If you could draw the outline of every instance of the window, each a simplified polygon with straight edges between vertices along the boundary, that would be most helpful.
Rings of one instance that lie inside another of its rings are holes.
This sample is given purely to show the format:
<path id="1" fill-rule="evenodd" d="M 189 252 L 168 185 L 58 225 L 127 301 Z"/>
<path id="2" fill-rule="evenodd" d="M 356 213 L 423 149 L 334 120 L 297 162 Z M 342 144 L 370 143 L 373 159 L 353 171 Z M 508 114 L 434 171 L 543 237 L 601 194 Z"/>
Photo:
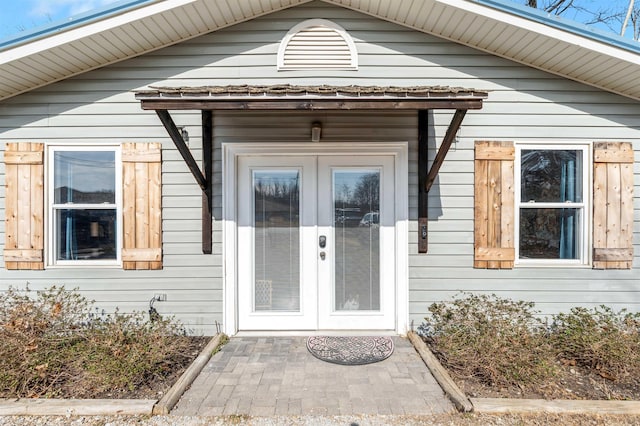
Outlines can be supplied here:
<path id="1" fill-rule="evenodd" d="M 515 144 L 511 141 L 480 141 L 475 141 L 474 182 L 474 268 L 491 269 L 512 269 L 515 261 L 522 265 L 555 265 L 559 266 L 588 265 L 591 261 L 593 269 L 632 269 L 634 257 L 633 242 L 634 207 L 633 199 L 634 177 L 634 151 L 631 143 L 613 141 L 578 144 Z"/>
<path id="2" fill-rule="evenodd" d="M 45 154 L 45 144 L 41 142 L 8 142 L 4 153 L 5 173 L 5 212 L 4 265 L 7 270 L 41 270 L 48 266 L 121 266 L 126 270 L 158 270 L 163 268 L 162 237 L 162 147 L 160 143 L 124 143 L 120 146 L 49 146 Z M 45 181 L 45 162 L 48 171 Z"/>
<path id="3" fill-rule="evenodd" d="M 524 144 L 516 147 L 516 179 L 520 180 L 516 187 L 516 261 L 520 264 L 534 264 L 539 263 L 588 265 L 589 197 L 589 166 L 588 145 L 548 145 Z"/>
<path id="4" fill-rule="evenodd" d="M 49 192 L 48 196 L 49 208 L 49 265 L 103 265 L 108 264 L 117 265 L 120 260 L 120 183 L 120 150 L 116 147 L 51 146 L 49 150 Z"/>

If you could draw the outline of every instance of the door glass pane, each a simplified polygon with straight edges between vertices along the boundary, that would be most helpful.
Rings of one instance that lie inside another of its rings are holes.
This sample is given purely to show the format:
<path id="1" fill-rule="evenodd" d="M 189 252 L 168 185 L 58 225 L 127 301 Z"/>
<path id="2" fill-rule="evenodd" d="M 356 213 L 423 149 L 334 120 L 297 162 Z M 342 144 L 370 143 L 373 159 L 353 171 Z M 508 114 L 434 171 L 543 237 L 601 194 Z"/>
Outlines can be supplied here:
<path id="1" fill-rule="evenodd" d="M 335 243 L 335 280 L 334 307 L 335 311 L 356 310 L 380 310 L 380 263 L 379 230 L 380 170 L 341 170 L 333 172 L 333 188 Z"/>
<path id="2" fill-rule="evenodd" d="M 253 171 L 254 204 L 255 260 L 254 311 L 300 311 L 300 266 L 299 191 L 300 185 L 299 170 L 269 170 L 267 171 Z"/>

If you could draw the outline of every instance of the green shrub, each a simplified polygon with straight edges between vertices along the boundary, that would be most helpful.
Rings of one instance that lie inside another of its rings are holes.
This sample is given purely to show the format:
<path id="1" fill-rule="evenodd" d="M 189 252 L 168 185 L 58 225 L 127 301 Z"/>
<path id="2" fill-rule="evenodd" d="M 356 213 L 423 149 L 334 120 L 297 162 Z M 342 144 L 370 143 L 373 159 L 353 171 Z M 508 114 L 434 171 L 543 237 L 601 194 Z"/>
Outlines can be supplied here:
<path id="1" fill-rule="evenodd" d="M 442 363 L 461 377 L 475 376 L 484 383 L 494 386 L 522 386 L 541 382 L 553 372 L 553 354 L 550 350 L 544 335 L 544 324 L 535 317 L 532 303 L 512 301 L 495 296 L 463 294 L 450 302 L 432 304 L 429 308 L 431 314 L 419 330 Z"/>
<path id="2" fill-rule="evenodd" d="M 580 366 L 594 370 L 603 377 L 613 380 L 626 376 L 633 375 L 637 378 L 640 373 L 640 313 L 628 313 L 625 309 L 615 313 L 610 307 L 602 306 L 599 308 L 589 309 L 578 307 L 571 309 L 570 313 L 562 313 L 554 316 L 552 321 L 550 339 L 559 357 L 566 360 L 573 361 Z"/>
<path id="3" fill-rule="evenodd" d="M 90 397 L 106 392 L 119 393 L 131 390 L 151 380 L 166 377 L 173 369 L 174 364 L 183 365 L 189 362 L 193 354 L 189 354 L 190 341 L 181 325 L 170 319 L 159 319 L 150 323 L 142 313 L 105 315 L 97 314 L 91 303 L 76 292 L 55 286 L 35 293 L 10 288 L 3 294 L 0 307 L 0 397 L 54 397 L 64 395 L 72 395 L 77 398 Z"/>

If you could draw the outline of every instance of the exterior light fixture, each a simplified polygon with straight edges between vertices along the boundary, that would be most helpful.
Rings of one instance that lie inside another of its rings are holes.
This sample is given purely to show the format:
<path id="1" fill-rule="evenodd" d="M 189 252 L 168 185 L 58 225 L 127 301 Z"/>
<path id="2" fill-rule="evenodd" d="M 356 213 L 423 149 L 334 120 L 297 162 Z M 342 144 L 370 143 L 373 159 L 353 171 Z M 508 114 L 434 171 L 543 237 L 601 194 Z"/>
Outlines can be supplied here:
<path id="1" fill-rule="evenodd" d="M 188 146 L 189 140 L 189 135 L 187 130 L 185 126 L 179 126 L 177 127 L 181 134 L 183 140 Z"/>
<path id="2" fill-rule="evenodd" d="M 312 123 L 311 128 L 311 141 L 314 142 L 319 142 L 321 137 L 322 127 L 322 126 L 321 122 L 316 121 Z"/>

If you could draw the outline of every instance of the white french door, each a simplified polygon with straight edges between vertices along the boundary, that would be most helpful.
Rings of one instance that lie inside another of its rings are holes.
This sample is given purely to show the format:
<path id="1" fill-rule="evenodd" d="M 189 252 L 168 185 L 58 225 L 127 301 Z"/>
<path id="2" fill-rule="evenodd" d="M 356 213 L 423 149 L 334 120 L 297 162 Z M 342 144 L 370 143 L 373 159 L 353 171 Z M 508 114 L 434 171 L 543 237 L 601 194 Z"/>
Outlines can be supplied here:
<path id="1" fill-rule="evenodd" d="M 239 330 L 313 330 L 352 329 L 391 330 L 395 328 L 396 254 L 395 236 L 394 159 L 393 155 L 307 155 L 261 156 L 243 155 L 237 158 L 237 237 L 238 326 Z"/>
<path id="2" fill-rule="evenodd" d="M 393 329 L 395 324 L 395 303 L 394 178 L 394 168 L 393 157 L 388 156 L 328 157 L 318 157 L 318 239 L 327 238 L 326 250 L 319 247 L 318 283 L 318 321 L 320 329 Z"/>
<path id="3" fill-rule="evenodd" d="M 309 272 L 317 268 L 317 252 L 315 248 L 316 206 L 316 158 L 309 156 L 274 158 L 267 156 L 243 156 L 238 158 L 238 307 L 240 328 L 247 330 L 315 329 L 317 325 L 317 275 Z"/>

